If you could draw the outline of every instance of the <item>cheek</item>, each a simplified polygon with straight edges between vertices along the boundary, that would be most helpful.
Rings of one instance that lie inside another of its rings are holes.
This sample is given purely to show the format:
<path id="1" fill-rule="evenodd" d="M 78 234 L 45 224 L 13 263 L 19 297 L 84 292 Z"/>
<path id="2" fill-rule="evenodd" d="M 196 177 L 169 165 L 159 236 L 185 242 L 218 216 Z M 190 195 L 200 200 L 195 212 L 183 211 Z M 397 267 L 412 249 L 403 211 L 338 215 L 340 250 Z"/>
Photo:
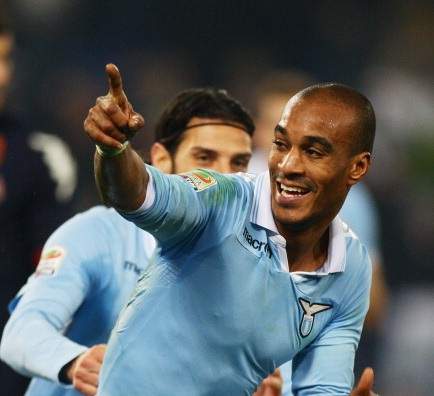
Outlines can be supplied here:
<path id="1" fill-rule="evenodd" d="M 322 191 L 323 199 L 328 202 L 333 201 L 340 201 L 340 197 L 345 196 L 347 189 L 346 178 L 346 174 L 344 171 L 338 172 L 334 172 L 331 171 L 327 172 L 321 172 L 317 178 L 317 182 L 319 186 Z"/>
<path id="2" fill-rule="evenodd" d="M 331 159 L 330 160 L 324 159 L 325 160 L 311 161 L 305 161 L 306 169 L 311 178 L 318 181 L 321 185 L 333 185 L 337 184 L 344 183 L 346 179 L 347 170 L 345 166 Z"/>
<path id="3" fill-rule="evenodd" d="M 283 154 L 278 152 L 277 150 L 271 149 L 269 153 L 268 160 L 268 166 L 270 170 L 270 171 L 275 172 L 277 167 L 277 166 L 282 159 L 283 158 Z"/>

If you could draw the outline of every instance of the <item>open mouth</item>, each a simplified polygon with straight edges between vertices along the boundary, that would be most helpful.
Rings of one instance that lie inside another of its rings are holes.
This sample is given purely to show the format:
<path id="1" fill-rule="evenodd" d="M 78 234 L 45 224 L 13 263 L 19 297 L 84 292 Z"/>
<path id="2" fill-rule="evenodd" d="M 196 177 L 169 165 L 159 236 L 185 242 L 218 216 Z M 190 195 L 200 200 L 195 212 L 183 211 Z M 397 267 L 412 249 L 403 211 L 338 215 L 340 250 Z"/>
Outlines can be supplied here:
<path id="1" fill-rule="evenodd" d="M 277 187 L 279 194 L 283 196 L 283 197 L 292 198 L 302 197 L 310 192 L 310 189 L 302 186 L 290 185 L 286 185 L 282 183 L 277 182 Z"/>
<path id="2" fill-rule="evenodd" d="M 293 206 L 294 204 L 301 203 L 312 191 L 312 189 L 308 187 L 294 184 L 286 184 L 276 181 L 276 198 L 275 196 L 276 201 L 279 205 L 288 206 Z"/>

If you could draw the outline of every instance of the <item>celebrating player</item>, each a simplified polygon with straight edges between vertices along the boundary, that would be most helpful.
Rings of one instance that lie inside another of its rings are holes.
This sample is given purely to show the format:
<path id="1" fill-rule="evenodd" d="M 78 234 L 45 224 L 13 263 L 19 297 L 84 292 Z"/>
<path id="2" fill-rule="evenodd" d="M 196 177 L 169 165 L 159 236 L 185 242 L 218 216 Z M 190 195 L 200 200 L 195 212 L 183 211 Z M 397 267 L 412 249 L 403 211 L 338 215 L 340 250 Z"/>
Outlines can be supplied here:
<path id="1" fill-rule="evenodd" d="M 104 356 L 105 344 L 119 312 L 133 290 L 139 274 L 146 266 L 155 249 L 155 243 L 152 236 L 126 221 L 113 210 L 100 206 L 78 215 L 61 226 L 46 243 L 40 263 L 35 273 L 13 301 L 15 308 L 6 328 L 1 345 L 1 357 L 22 374 L 34 377 L 26 395 L 95 395 L 98 382 L 98 373 Z M 168 105 L 159 120 L 156 130 L 156 140 L 151 149 L 151 159 L 153 164 L 165 172 L 183 172 L 198 167 L 207 167 L 223 172 L 245 171 L 251 154 L 251 138 L 254 128 L 251 118 L 240 104 L 223 91 L 210 89 L 191 89 L 181 93 Z M 281 380 L 277 373 L 264 384 L 261 393 L 281 388 Z"/>
<path id="2" fill-rule="evenodd" d="M 155 236 L 161 247 L 161 253 L 140 278 L 134 294 L 119 319 L 111 337 L 102 370 L 99 395 L 129 394 L 226 395 L 250 394 L 263 378 L 284 362 L 293 359 L 293 390 L 295 395 L 349 395 L 353 379 L 353 361 L 364 318 L 368 307 L 371 267 L 366 250 L 347 226 L 336 216 L 351 186 L 361 180 L 368 170 L 375 129 L 375 116 L 369 101 L 354 89 L 338 84 L 326 84 L 309 87 L 289 100 L 277 125 L 269 159 L 269 171 L 253 179 L 244 175 L 223 175 L 206 169 L 178 176 L 165 175 L 152 167 L 145 165 L 127 142 L 143 124 L 143 118 L 133 111 L 123 91 L 119 72 L 112 64 L 106 69 L 110 77 L 110 94 L 98 100 L 85 122 L 85 130 L 97 146 L 95 169 L 98 186 L 105 202 L 117 208 L 124 216 Z M 363 378 L 369 383 L 372 378 L 369 371 Z M 96 111 L 108 117 L 95 117 Z"/>

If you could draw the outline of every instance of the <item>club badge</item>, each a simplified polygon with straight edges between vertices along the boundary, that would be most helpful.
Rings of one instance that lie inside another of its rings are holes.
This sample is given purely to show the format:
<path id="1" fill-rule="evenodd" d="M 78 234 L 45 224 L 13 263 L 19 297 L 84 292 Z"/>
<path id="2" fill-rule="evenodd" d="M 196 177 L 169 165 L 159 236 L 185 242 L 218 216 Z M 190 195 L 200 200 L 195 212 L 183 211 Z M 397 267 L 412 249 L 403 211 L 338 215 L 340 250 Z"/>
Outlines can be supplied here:
<path id="1" fill-rule="evenodd" d="M 316 313 L 317 314 L 332 308 L 332 305 L 327 304 L 323 304 L 311 303 L 305 299 L 299 298 L 299 302 L 303 311 L 302 319 L 300 325 L 300 333 L 303 338 L 307 337 L 311 333 L 313 326 Z"/>

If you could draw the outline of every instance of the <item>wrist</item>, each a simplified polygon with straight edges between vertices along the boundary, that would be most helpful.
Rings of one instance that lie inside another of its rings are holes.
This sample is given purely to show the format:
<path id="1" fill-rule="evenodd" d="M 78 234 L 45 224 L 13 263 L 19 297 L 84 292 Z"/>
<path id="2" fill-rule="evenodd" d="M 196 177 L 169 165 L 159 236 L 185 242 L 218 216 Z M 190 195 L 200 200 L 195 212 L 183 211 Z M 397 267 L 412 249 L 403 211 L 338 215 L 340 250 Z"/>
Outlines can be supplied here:
<path id="1" fill-rule="evenodd" d="M 102 157 L 111 158 L 109 157 L 114 157 L 122 153 L 127 147 L 129 143 L 128 139 L 127 141 L 126 141 L 122 144 L 122 148 L 113 148 L 97 144 L 96 145 L 96 150 L 98 154 Z"/>
<path id="2" fill-rule="evenodd" d="M 59 373 L 58 377 L 59 381 L 60 382 L 64 384 L 72 384 L 73 380 L 73 373 L 77 359 L 78 358 L 75 358 L 63 366 Z"/>

